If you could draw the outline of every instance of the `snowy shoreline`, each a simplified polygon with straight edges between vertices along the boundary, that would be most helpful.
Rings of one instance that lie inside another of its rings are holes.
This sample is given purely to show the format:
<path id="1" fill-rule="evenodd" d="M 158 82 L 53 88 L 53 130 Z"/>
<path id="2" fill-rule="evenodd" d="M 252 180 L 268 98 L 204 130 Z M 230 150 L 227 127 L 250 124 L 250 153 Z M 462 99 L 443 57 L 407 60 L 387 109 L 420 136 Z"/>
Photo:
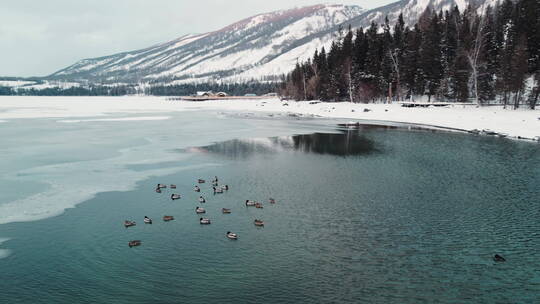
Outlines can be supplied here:
<path id="1" fill-rule="evenodd" d="M 539 141 L 540 135 L 540 110 L 518 109 L 519 110 L 504 109 L 500 106 L 478 107 L 467 105 L 454 105 L 443 107 L 423 107 L 409 108 L 396 104 L 353 104 L 348 102 L 328 103 L 323 102 L 291 101 L 284 102 L 277 99 L 259 100 L 224 100 L 197 102 L 175 101 L 162 97 L 140 97 L 136 96 L 118 97 L 55 97 L 19 96 L 2 96 L 0 100 L 0 121 L 9 122 L 10 119 L 90 117 L 104 117 L 108 120 L 124 120 L 123 116 L 134 114 L 145 114 L 140 120 L 154 119 L 148 114 L 161 115 L 155 119 L 166 119 L 163 114 L 182 111 L 207 110 L 233 111 L 242 113 L 257 112 L 277 113 L 330 118 L 349 120 L 363 120 L 393 123 L 400 123 L 431 127 L 466 131 L 479 130 L 489 130 L 513 138 Z"/>
<path id="2" fill-rule="evenodd" d="M 348 120 L 375 121 L 382 124 L 389 123 L 409 124 L 422 127 L 474 133 L 483 131 L 494 132 L 510 138 L 534 141 L 540 141 L 540 110 L 521 109 L 515 110 L 505 109 L 501 106 L 477 107 L 469 105 L 454 105 L 442 107 L 417 107 L 413 108 L 403 107 L 399 104 L 356 104 L 347 102 L 331 103 L 322 102 L 317 103 L 302 101 L 298 102 L 292 101 L 285 102 L 275 101 L 269 101 L 264 104 L 260 102 L 249 107 L 250 111 L 284 112 L 288 113 Z M 239 109 L 240 105 L 236 103 L 222 107 L 218 104 L 213 106 L 225 109 L 233 108 Z M 289 106 L 283 106 L 284 102 Z"/>

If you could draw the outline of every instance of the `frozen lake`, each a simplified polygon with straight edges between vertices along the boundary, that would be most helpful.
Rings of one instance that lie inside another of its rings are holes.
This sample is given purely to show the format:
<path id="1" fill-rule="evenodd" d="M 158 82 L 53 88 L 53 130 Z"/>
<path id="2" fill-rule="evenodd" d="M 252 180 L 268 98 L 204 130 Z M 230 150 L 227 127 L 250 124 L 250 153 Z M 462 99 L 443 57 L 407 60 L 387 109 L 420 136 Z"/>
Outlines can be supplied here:
<path id="1" fill-rule="evenodd" d="M 115 105 L 97 106 L 85 104 L 80 107 L 12 108 L 4 111 L 0 125 L 0 168 L 0 298 L 10 303 L 133 303 L 166 302 L 218 303 L 423 302 L 534 302 L 538 300 L 539 273 L 540 153 L 537 144 L 462 134 L 378 127 L 344 128 L 337 126 L 344 120 L 280 118 L 196 109 L 173 111 L 158 108 Z M 208 184 L 201 185 L 208 217 L 214 222 L 208 226 L 201 226 L 194 211 L 199 194 L 192 191 L 197 178 L 211 179 L 215 174 L 232 189 L 215 197 Z M 157 183 L 177 184 L 182 199 L 172 202 L 168 188 L 160 195 L 153 190 Z M 264 209 L 247 208 L 242 204 L 247 198 L 264 202 Z M 126 229 L 121 224 L 128 218 L 137 221 L 137 226 Z M 136 239 L 144 241 L 141 247 L 129 248 L 126 242 Z M 252 221 L 257 217 L 265 220 L 265 228 L 255 228 Z M 239 233 L 239 241 L 227 240 L 226 231 Z M 491 259 L 496 252 L 508 260 L 497 264 Z M 176 221 L 165 223 L 160 219 L 164 215 L 174 215 Z M 142 225 L 145 214 L 155 220 L 153 225 Z M 222 214 L 220 208 L 231 208 L 232 214 Z M 276 205 L 267 204 L 268 197 L 275 197 Z"/>

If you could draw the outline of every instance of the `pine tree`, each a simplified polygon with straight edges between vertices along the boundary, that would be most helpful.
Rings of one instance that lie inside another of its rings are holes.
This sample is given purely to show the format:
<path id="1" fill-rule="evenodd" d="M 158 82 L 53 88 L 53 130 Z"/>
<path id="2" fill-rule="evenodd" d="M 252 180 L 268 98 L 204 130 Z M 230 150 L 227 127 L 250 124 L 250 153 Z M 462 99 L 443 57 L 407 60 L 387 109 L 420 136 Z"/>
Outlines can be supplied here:
<path id="1" fill-rule="evenodd" d="M 353 88 L 352 92 L 353 96 L 353 101 L 361 100 L 362 96 L 358 93 L 362 83 L 363 79 L 367 54 L 369 47 L 366 35 L 365 35 L 363 27 L 356 31 L 353 48 L 352 59 L 352 82 Z"/>
<path id="2" fill-rule="evenodd" d="M 479 60 L 481 61 L 478 72 L 478 81 L 479 99 L 481 105 L 495 98 L 495 91 L 494 76 L 496 72 L 497 66 L 498 51 L 496 43 L 496 22 L 494 17 L 494 13 L 491 7 L 488 7 L 485 12 L 486 23 L 484 28 L 482 31 L 482 36 L 484 40 L 483 46 L 480 53 Z"/>
<path id="3" fill-rule="evenodd" d="M 461 102 L 467 102 L 469 95 L 469 85 L 468 87 L 469 79 L 469 64 L 467 56 L 467 52 L 464 47 L 459 47 L 456 58 L 454 64 L 454 68 L 455 72 L 454 76 L 455 82 L 455 95 L 456 101 Z"/>
<path id="4" fill-rule="evenodd" d="M 423 74 L 426 86 L 426 93 L 428 96 L 428 101 L 431 101 L 431 96 L 436 95 L 438 92 L 440 82 L 442 78 L 441 33 L 438 15 L 433 15 L 431 19 L 430 25 L 424 33 L 422 40 L 420 51 Z"/>
<path id="5" fill-rule="evenodd" d="M 368 46 L 366 57 L 366 63 L 365 70 L 367 74 L 374 78 L 378 76 L 380 69 L 381 58 L 380 53 L 380 46 L 378 34 L 378 25 L 373 22 L 367 31 L 366 35 Z"/>
<path id="6" fill-rule="evenodd" d="M 518 16 L 518 20 L 516 26 L 518 32 L 523 33 L 525 37 L 530 60 L 528 66 L 528 72 L 534 73 L 538 67 L 540 55 L 540 8 L 540 4 L 538 0 L 522 0 L 516 3 Z"/>
<path id="7" fill-rule="evenodd" d="M 402 67 L 403 73 L 403 82 L 406 87 L 408 96 L 412 99 L 415 94 L 422 94 L 423 90 L 423 80 L 420 65 L 420 47 L 422 34 L 418 25 L 416 25 L 412 31 L 406 31 L 405 38 L 406 36 L 403 57 L 403 63 Z"/>
<path id="8" fill-rule="evenodd" d="M 319 69 L 320 80 L 318 88 L 318 95 L 320 100 L 329 101 L 329 91 L 330 73 L 328 65 L 327 56 L 326 52 L 324 47 L 323 47 L 319 56 L 319 62 L 317 63 L 318 71 Z"/>
<path id="9" fill-rule="evenodd" d="M 456 73 L 454 64 L 458 48 L 459 36 L 458 28 L 461 21 L 461 16 L 458 8 L 456 5 L 453 10 L 449 12 L 446 12 L 443 25 L 444 25 L 444 32 L 442 40 L 442 52 L 443 78 L 443 82 L 441 85 L 441 93 L 447 98 L 455 98 L 456 95 L 455 90 L 455 84 L 453 80 Z"/>
<path id="10" fill-rule="evenodd" d="M 353 32 L 350 26 L 347 32 L 340 28 L 339 38 L 333 42 L 329 52 L 315 52 L 313 59 L 299 64 L 285 79 L 286 83 L 282 88 L 296 98 L 305 99 L 367 101 L 395 96 L 401 99 L 401 86 L 405 89 L 408 96 L 427 94 L 429 102 L 433 96 L 442 97 L 464 102 L 472 95 L 481 105 L 502 94 L 504 106 L 513 98 L 514 107 L 518 107 L 523 96 L 529 95 L 527 101 L 532 108 L 538 100 L 539 64 L 539 3 L 530 0 L 506 1 L 492 8 L 488 7 L 484 15 L 477 15 L 477 9 L 469 7 L 461 14 L 456 6 L 449 12 L 434 13 L 427 8 L 413 29 L 404 26 L 403 16 L 399 15 L 392 32 L 387 18 L 380 33 L 378 24 L 374 23 L 366 30 L 361 28 Z M 534 74 L 536 86 L 531 92 L 524 92 L 525 79 Z"/>
<path id="11" fill-rule="evenodd" d="M 527 39 L 525 34 L 522 34 L 518 39 L 511 61 L 511 67 L 510 72 L 511 76 L 510 85 L 510 89 L 514 94 L 514 109 L 519 108 L 520 101 L 522 96 L 525 83 L 525 76 L 527 72 L 528 66 Z"/>
<path id="12" fill-rule="evenodd" d="M 333 41 L 328 56 L 329 81 L 328 84 L 328 96 L 329 100 L 333 101 L 337 101 L 340 99 L 343 83 L 341 78 L 342 74 L 341 55 L 340 57 L 341 50 L 340 41 Z"/>

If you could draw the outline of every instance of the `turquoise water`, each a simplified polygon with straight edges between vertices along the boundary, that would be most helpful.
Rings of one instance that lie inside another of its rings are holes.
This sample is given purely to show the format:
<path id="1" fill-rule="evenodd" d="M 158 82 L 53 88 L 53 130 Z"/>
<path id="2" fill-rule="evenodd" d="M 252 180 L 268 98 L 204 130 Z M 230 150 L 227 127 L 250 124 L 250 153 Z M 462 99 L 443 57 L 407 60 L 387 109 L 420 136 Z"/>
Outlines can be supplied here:
<path id="1" fill-rule="evenodd" d="M 9 238 L 0 247 L 10 253 L 0 260 L 0 303 L 434 303 L 534 303 L 540 301 L 540 148 L 534 144 L 459 134 L 382 128 L 340 129 L 335 121 L 246 119 L 203 112 L 180 113 L 167 121 L 61 124 L 53 120 L 12 121 L 0 127 L 1 136 L 10 140 L 2 164 L 9 174 L 2 175 L 0 210 L 16 212 L 15 208 L 3 209 L 1 204 L 29 204 L 20 211 L 33 207 L 24 197 L 47 204 L 52 211 L 57 197 L 46 192 L 66 183 L 74 189 L 61 188 L 73 199 L 89 199 L 56 216 L 33 222 L 11 222 L 0 226 L 0 238 Z M 195 210 L 198 194 L 192 191 L 197 178 L 211 179 L 215 175 L 231 187 L 227 193 L 213 196 L 208 184 L 202 185 L 210 226 L 200 226 Z M 183 199 L 171 202 L 169 189 L 158 195 L 153 189 L 157 183 L 176 184 Z M 247 208 L 242 204 L 247 198 L 264 202 L 264 209 Z M 137 221 L 138 225 L 127 229 L 121 225 L 126 218 Z M 265 228 L 257 228 L 252 224 L 255 217 L 265 220 Z M 239 241 L 226 239 L 226 231 L 238 232 Z M 495 252 L 507 258 L 505 263 L 492 262 Z M 127 241 L 142 240 L 142 247 L 128 248 Z M 153 225 L 142 225 L 144 215 L 154 218 Z M 166 223 L 160 220 L 163 215 L 174 215 L 176 220 Z M 220 214 L 223 207 L 232 209 L 232 215 Z M 274 206 L 265 202 L 270 196 L 278 201 Z M 22 217 L 0 214 L 6 220 Z"/>

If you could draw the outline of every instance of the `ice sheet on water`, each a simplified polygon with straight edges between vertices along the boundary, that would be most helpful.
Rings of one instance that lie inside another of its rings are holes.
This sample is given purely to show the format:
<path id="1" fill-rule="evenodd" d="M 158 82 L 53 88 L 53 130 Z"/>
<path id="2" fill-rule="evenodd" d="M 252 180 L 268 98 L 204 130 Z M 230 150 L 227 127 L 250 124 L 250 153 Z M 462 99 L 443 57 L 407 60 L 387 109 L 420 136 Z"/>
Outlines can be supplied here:
<path id="1" fill-rule="evenodd" d="M 24 170 L 8 178 L 22 182 L 39 180 L 48 182 L 49 187 L 46 191 L 0 205 L 0 224 L 38 220 L 58 215 L 82 202 L 90 199 L 100 192 L 117 191 L 128 191 L 133 189 L 138 181 L 156 175 L 166 175 L 185 170 L 195 169 L 200 167 L 219 166 L 219 164 L 210 163 L 199 165 L 178 165 L 181 156 L 176 153 L 168 151 L 160 151 L 156 149 L 149 151 L 152 147 L 140 148 L 134 149 L 125 149 L 120 151 L 121 155 L 113 158 L 48 165 Z M 146 164 L 153 162 L 146 159 L 149 152 L 153 155 L 154 163 L 169 162 L 176 161 L 177 165 L 165 168 L 142 170 L 130 170 L 129 165 Z"/>
<path id="2" fill-rule="evenodd" d="M 0 224 L 37 220 L 61 214 L 65 210 L 93 197 L 100 192 L 129 190 L 135 188 L 136 183 L 151 176 L 165 175 L 193 168 L 193 163 L 182 159 L 188 155 L 178 154 L 178 148 L 208 145 L 217 139 L 224 140 L 258 134 L 268 135 L 291 134 L 290 125 L 280 122 L 266 122 L 262 125 L 256 121 L 233 119 L 216 115 L 214 107 L 230 107 L 217 102 L 207 104 L 211 111 L 203 112 L 195 111 L 199 104 L 172 102 L 163 98 L 95 98 L 73 97 L 58 98 L 25 97 L 21 98 L 0 98 L 0 119 L 8 121 L 0 130 L 0 136 L 3 140 L 0 176 L 4 189 L 12 195 L 0 196 Z M 245 107 L 245 103 L 234 103 L 233 110 Z M 111 126 L 110 121 L 121 121 Z M 211 163 L 205 166 L 219 166 Z"/>
<path id="3" fill-rule="evenodd" d="M 8 257 L 10 254 L 11 253 L 10 250 L 6 249 L 1 249 L 0 247 L 0 259 L 2 259 Z M 5 242 L 9 240 L 8 238 L 0 238 L 0 246 Z"/>
<path id="4" fill-rule="evenodd" d="M 112 122 L 133 121 L 147 121 L 162 120 L 166 120 L 172 118 L 169 116 L 145 116 L 143 117 L 128 117 L 110 118 L 90 119 L 68 120 L 60 120 L 57 122 L 66 123 L 72 123 L 93 122 Z"/>

